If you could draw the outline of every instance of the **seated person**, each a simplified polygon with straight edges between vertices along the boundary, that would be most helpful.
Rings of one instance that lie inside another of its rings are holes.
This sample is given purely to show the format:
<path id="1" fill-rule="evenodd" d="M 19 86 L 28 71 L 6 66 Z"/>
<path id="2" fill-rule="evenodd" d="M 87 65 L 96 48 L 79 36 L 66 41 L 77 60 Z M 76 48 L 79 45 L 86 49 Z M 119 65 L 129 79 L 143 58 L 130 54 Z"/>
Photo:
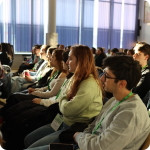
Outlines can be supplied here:
<path id="1" fill-rule="evenodd" d="M 40 59 L 44 60 L 43 62 L 36 73 L 35 74 L 34 76 L 28 75 L 26 76 L 25 74 L 25 77 L 16 77 L 12 78 L 12 82 L 11 80 L 12 84 L 11 93 L 19 92 L 25 89 L 21 89 L 23 88 L 21 87 L 25 84 L 30 83 L 30 84 L 34 82 L 39 80 L 41 73 L 43 70 L 47 65 L 48 64 L 46 54 L 47 54 L 47 50 L 49 46 L 44 45 L 41 47 L 40 54 Z M 26 89 L 28 87 L 23 87 Z"/>
<path id="2" fill-rule="evenodd" d="M 69 127 L 77 122 L 84 123 L 88 125 L 93 119 L 94 117 L 98 115 L 101 110 L 103 104 L 102 99 L 102 91 L 103 91 L 101 82 L 98 78 L 98 76 L 95 68 L 94 59 L 91 51 L 89 47 L 81 45 L 77 45 L 79 46 L 73 46 L 71 51 L 69 53 L 69 58 L 67 62 L 67 63 L 69 67 L 69 72 L 74 73 L 72 77 L 69 81 L 67 87 L 62 89 L 58 98 L 59 98 L 59 106 L 60 110 L 63 115 L 63 123 L 59 130 L 55 132 L 55 130 L 48 124 L 34 131 L 28 135 L 25 139 L 25 146 L 30 148 L 36 149 L 40 148 L 44 150 L 43 145 L 46 145 L 46 149 L 50 148 L 49 147 L 48 143 L 55 143 L 59 142 L 59 136 L 62 131 Z"/>
<path id="3" fill-rule="evenodd" d="M 7 110 L 3 117 L 5 124 L 4 122 L 1 129 L 5 139 L 4 137 L 5 142 L 6 140 L 5 149 L 19 149 L 19 150 L 24 148 L 24 142 L 23 142 L 26 135 L 38 128 L 46 124 L 51 123 L 55 116 L 60 112 L 59 109 L 58 103 L 59 101 L 58 96 L 57 97 L 55 96 L 60 94 L 58 94 L 61 86 L 66 87 L 71 76 L 69 76 L 68 71 L 68 67 L 66 63 L 69 51 L 68 53 L 67 51 L 63 53 L 63 63 L 59 63 L 55 60 L 55 56 L 53 55 L 52 54 L 53 59 L 51 59 L 51 66 L 56 67 L 59 71 L 59 67 L 60 65 L 62 71 L 59 76 L 50 83 L 50 91 L 46 92 L 42 92 L 42 88 L 38 89 L 40 90 L 39 92 L 37 88 L 35 92 L 42 94 L 48 95 L 47 94 L 51 95 L 47 98 L 48 99 L 42 98 L 41 99 L 39 94 L 39 98 L 33 98 L 33 100 L 25 100 L 13 106 Z M 58 52 L 62 55 L 63 50 L 55 50 Z M 67 80 L 64 82 L 65 79 L 67 74 Z M 28 127 L 24 127 L 24 125 L 28 125 Z M 15 142 L 16 141 L 18 142 L 17 146 Z M 58 54 L 57 52 L 57 56 L 58 58 Z M 18 126 L 20 126 L 19 128 L 18 130 Z M 15 138 L 12 137 L 16 136 L 15 137 Z"/>
<path id="4" fill-rule="evenodd" d="M 13 73 L 13 76 L 17 76 L 23 72 L 23 70 L 30 69 L 32 69 L 37 62 L 38 61 L 38 57 L 36 57 L 36 50 L 41 48 L 42 45 L 34 45 L 31 51 L 32 52 L 31 59 L 28 61 L 21 64 L 17 72 Z"/>
<path id="5" fill-rule="evenodd" d="M 120 51 L 116 48 L 113 48 L 111 51 L 111 56 L 115 55 L 118 51 L 119 52 Z"/>
<path id="6" fill-rule="evenodd" d="M 142 68 L 141 72 L 142 74 L 142 76 L 136 87 L 134 87 L 132 91 L 133 91 L 133 92 L 138 94 L 142 100 L 143 100 L 143 99 L 146 95 L 150 89 L 150 69 L 147 64 L 147 62 L 150 58 L 150 45 L 145 43 L 142 43 L 142 42 L 138 44 L 134 47 L 135 53 L 133 56 L 133 58 L 139 62 Z M 147 106 L 148 99 L 146 99 L 143 101 L 146 106 Z M 133 75 L 133 80 L 134 78 L 134 73 Z"/>
<path id="7" fill-rule="evenodd" d="M 52 67 L 54 67 L 52 72 L 49 78 L 48 83 L 45 87 L 39 88 L 34 88 L 36 89 L 30 88 L 28 89 L 29 93 L 30 94 L 26 94 L 19 92 L 20 93 L 15 93 L 9 96 L 9 97 L 6 101 L 6 103 L 4 107 L 0 109 L 0 115 L 3 116 L 6 110 L 16 104 L 23 101 L 28 100 L 33 100 L 35 98 L 40 98 L 47 99 L 53 96 L 56 96 L 59 91 L 60 88 L 66 78 L 67 77 L 62 77 L 63 76 L 65 71 L 64 71 L 62 67 L 62 63 L 63 55 L 62 57 L 63 51 L 64 50 L 54 50 L 52 54 L 52 57 L 49 59 Z M 61 78 L 57 78 L 60 76 Z"/>
<path id="8" fill-rule="evenodd" d="M 103 59 L 107 57 L 105 53 L 104 53 L 102 48 L 100 47 L 98 47 L 96 51 L 95 61 L 95 65 L 99 67 L 103 67 L 102 66 Z"/>
<path id="9" fill-rule="evenodd" d="M 1 43 L 0 46 L 0 60 L 2 65 L 9 65 L 10 61 L 10 59 L 8 55 L 8 48 L 6 43 Z"/>
<path id="10" fill-rule="evenodd" d="M 100 113 L 92 123 L 82 132 L 76 132 L 74 135 L 75 142 L 76 142 L 81 150 L 128 150 L 139 150 L 142 145 L 146 139 L 150 132 L 150 120 L 145 106 L 138 95 L 131 92 L 131 89 L 136 86 L 139 81 L 141 77 L 141 67 L 137 61 L 134 61 L 132 57 L 128 56 L 111 56 L 104 59 L 105 74 L 101 77 L 105 91 L 113 93 L 114 97 L 108 100 L 102 109 Z"/>

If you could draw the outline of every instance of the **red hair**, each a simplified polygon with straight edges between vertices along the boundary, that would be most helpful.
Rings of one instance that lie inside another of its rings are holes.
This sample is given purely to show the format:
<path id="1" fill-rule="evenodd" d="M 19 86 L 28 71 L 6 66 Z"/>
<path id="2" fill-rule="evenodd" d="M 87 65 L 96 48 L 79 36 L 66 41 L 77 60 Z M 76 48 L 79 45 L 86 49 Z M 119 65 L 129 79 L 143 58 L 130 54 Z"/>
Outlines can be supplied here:
<path id="1" fill-rule="evenodd" d="M 92 74 L 94 78 L 99 86 L 99 87 L 103 94 L 104 94 L 104 91 L 102 87 L 102 84 L 99 78 L 98 77 L 97 71 L 95 67 L 94 57 L 93 56 L 92 52 L 88 46 L 79 45 L 77 46 L 73 46 L 72 49 L 73 55 L 76 57 L 77 61 L 77 66 L 75 72 L 73 76 L 73 81 L 68 92 L 67 91 L 68 98 L 69 100 L 73 98 L 76 94 L 79 88 L 81 82 L 85 80 L 89 77 L 90 74 Z"/>

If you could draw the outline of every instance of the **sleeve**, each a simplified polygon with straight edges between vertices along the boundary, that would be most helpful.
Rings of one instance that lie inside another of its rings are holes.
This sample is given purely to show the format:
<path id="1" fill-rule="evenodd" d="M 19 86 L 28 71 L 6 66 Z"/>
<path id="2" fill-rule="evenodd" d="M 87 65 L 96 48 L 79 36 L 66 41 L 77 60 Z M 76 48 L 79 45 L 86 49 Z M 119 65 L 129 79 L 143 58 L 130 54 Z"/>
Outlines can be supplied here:
<path id="1" fill-rule="evenodd" d="M 76 140 L 80 148 L 80 149 L 89 150 L 93 150 L 97 149 L 102 150 L 121 150 L 137 136 L 137 132 L 135 132 L 135 116 L 133 112 L 131 111 L 126 110 L 126 111 L 121 112 L 116 115 L 113 120 L 110 124 L 103 132 L 99 134 L 96 131 L 96 134 L 94 134 L 84 131 L 86 132 L 78 133 L 80 134 L 76 136 Z M 91 132 L 91 129 L 90 130 Z"/>
<path id="2" fill-rule="evenodd" d="M 146 74 L 144 74 L 140 80 L 138 84 L 133 90 L 133 92 L 139 95 L 142 100 L 146 95 L 150 89 L 150 77 L 149 73 Z"/>
<path id="3" fill-rule="evenodd" d="M 79 114 L 93 103 L 93 100 L 97 97 L 95 96 L 100 96 L 96 94 L 100 93 L 99 88 L 97 84 L 96 82 L 95 84 L 95 80 L 93 85 L 93 80 L 86 81 L 89 79 L 82 81 L 82 83 L 80 85 L 76 95 L 69 101 L 67 101 L 69 100 L 65 98 L 60 99 L 59 106 L 60 106 L 60 110 L 64 116 L 65 115 L 67 117 L 74 117 L 78 115 Z"/>
<path id="4" fill-rule="evenodd" d="M 60 79 L 56 80 L 56 81 L 52 89 L 50 90 L 52 91 L 45 91 L 47 92 L 39 91 L 32 92 L 32 95 L 34 95 L 38 96 L 42 98 L 46 98 L 45 99 L 49 98 L 53 96 L 56 96 L 60 89 L 65 79 L 64 77 L 64 80 L 61 79 L 59 80 Z"/>
<path id="5" fill-rule="evenodd" d="M 58 102 L 58 98 L 57 100 L 55 100 L 56 96 L 54 96 L 48 99 L 42 99 L 40 103 L 40 105 L 45 105 L 43 106 L 48 107 L 53 104 Z"/>

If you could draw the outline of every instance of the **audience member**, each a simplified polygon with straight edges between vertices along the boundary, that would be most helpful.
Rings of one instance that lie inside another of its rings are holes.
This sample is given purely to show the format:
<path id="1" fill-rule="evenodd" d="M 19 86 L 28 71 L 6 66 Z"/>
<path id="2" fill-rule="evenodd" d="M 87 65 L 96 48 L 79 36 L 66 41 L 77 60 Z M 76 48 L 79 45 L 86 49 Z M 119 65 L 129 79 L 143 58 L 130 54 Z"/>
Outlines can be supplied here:
<path id="1" fill-rule="evenodd" d="M 139 150 L 142 145 L 150 132 L 150 120 L 146 108 L 137 94 L 132 94 L 131 90 L 139 81 L 141 77 L 141 68 L 137 61 L 134 61 L 132 57 L 126 56 L 112 56 L 104 59 L 105 73 L 101 79 L 103 82 L 104 89 L 108 92 L 113 93 L 114 97 L 107 101 L 99 115 L 96 118 L 83 132 L 78 132 L 74 134 L 74 138 L 80 149 L 85 150 L 107 150 L 113 150 L 134 149 Z"/>
<path id="2" fill-rule="evenodd" d="M 29 94 L 21 93 L 15 93 L 10 96 L 9 97 L 6 101 L 6 105 L 2 108 L 0 110 L 0 115 L 3 116 L 5 115 L 5 111 L 9 108 L 18 103 L 27 100 L 33 100 L 35 98 L 41 98 L 45 99 L 56 95 L 58 92 L 65 79 L 65 77 L 63 78 L 61 77 L 61 78 L 57 80 L 57 79 L 59 75 L 62 76 L 65 75 L 62 73 L 66 71 L 63 70 L 62 63 L 62 58 L 63 50 L 54 50 L 54 51 L 50 60 L 51 66 L 54 67 L 53 72 L 52 72 L 50 77 L 48 81 L 48 85 L 42 88 L 38 88 L 34 89 L 33 88 L 29 88 L 28 91 Z M 56 82 L 56 86 L 55 84 Z M 52 87 L 54 88 L 51 88 Z"/>
<path id="3" fill-rule="evenodd" d="M 121 48 L 120 47 L 119 52 L 124 52 L 124 50 L 125 49 Z"/>
<path id="4" fill-rule="evenodd" d="M 129 49 L 127 52 L 127 55 L 132 56 L 134 55 L 134 50 L 133 49 Z"/>
<path id="5" fill-rule="evenodd" d="M 69 51 L 63 53 L 63 57 L 60 55 L 62 55 L 62 50 L 56 50 L 56 54 L 54 50 L 53 55 L 52 53 L 51 66 L 57 68 L 57 71 L 61 69 L 59 69 L 60 65 L 62 70 L 58 78 L 52 80 L 50 84 L 50 91 L 46 92 L 42 92 L 43 90 L 42 88 L 38 89 L 34 89 L 39 93 L 38 97 L 43 97 L 41 93 L 45 94 L 44 96 L 49 93 L 49 97 L 47 99 L 39 98 L 35 98 L 31 101 L 32 100 L 26 100 L 15 105 L 6 111 L 5 115 L 3 117 L 5 123 L 3 124 L 2 129 L 3 134 L 6 139 L 5 138 L 6 143 L 5 148 L 8 149 L 15 149 L 17 150 L 24 149 L 24 142 L 23 142 L 26 135 L 30 133 L 32 131 L 46 124 L 51 123 L 54 118 L 57 114 L 58 113 L 60 113 L 58 104 L 59 100 L 59 98 L 56 99 L 56 96 L 59 92 L 61 86 L 63 83 L 63 87 L 67 85 L 69 80 L 70 76 L 68 73 L 68 65 L 67 67 L 66 62 L 68 59 L 68 55 Z M 60 56 L 59 56 L 63 61 L 63 67 L 61 61 L 58 62 L 58 53 Z M 28 124 L 28 128 L 24 128 L 24 124 Z M 16 146 L 15 142 L 17 140 L 18 144 Z M 65 79 L 67 74 L 67 80 L 64 82 Z M 20 126 L 19 131 L 17 127 L 17 126 Z M 43 88 L 47 90 L 47 86 Z M 14 134 L 17 135 L 14 139 Z M 35 95 L 35 92 L 31 93 Z M 57 58 L 57 62 L 56 60 L 55 58 Z M 8 137 L 5 135 L 9 135 Z M 23 119 L 18 119 L 21 118 Z"/>
<path id="6" fill-rule="evenodd" d="M 29 148 L 37 149 L 37 147 L 41 146 L 40 148 L 44 150 L 49 148 L 49 143 L 58 143 L 59 141 L 59 137 L 60 133 L 70 126 L 77 122 L 89 124 L 93 119 L 93 117 L 97 116 L 100 111 L 102 107 L 102 89 L 101 82 L 99 81 L 95 67 L 94 60 L 92 53 L 89 47 L 80 45 L 72 47 L 72 49 L 69 54 L 69 58 L 67 62 L 69 66 L 69 72 L 71 72 L 75 74 L 73 76 L 70 80 L 67 87 L 65 88 L 63 92 L 62 90 L 59 96 L 59 104 L 60 110 L 63 115 L 63 124 L 61 128 L 57 131 L 55 132 L 53 128 L 49 125 L 44 126 L 34 131 L 28 135 L 25 139 L 25 145 L 26 147 L 30 146 Z M 42 146 L 45 145 L 47 146 Z"/>
<path id="7" fill-rule="evenodd" d="M 59 45 L 59 48 L 58 49 L 62 50 L 66 50 L 65 49 L 64 45 Z"/>
<path id="8" fill-rule="evenodd" d="M 119 51 L 117 48 L 113 48 L 111 51 L 111 56 L 115 55 L 116 52 L 120 52 Z"/>
<path id="9" fill-rule="evenodd" d="M 124 49 L 123 51 L 125 54 L 126 56 L 127 54 L 128 49 Z"/>
<path id="10" fill-rule="evenodd" d="M 93 57 L 95 57 L 96 53 L 96 49 L 93 47 L 92 46 L 91 50 L 93 54 Z"/>
<path id="11" fill-rule="evenodd" d="M 46 55 L 47 53 L 47 49 L 50 47 L 48 46 L 44 45 L 41 47 L 40 54 L 40 59 L 44 60 L 43 61 L 43 63 L 42 63 L 37 71 L 37 72 L 34 73 L 32 77 L 30 73 L 30 75 L 25 75 L 25 77 L 17 77 L 12 83 L 12 87 L 11 92 L 12 94 L 16 92 L 21 92 L 19 91 L 25 90 L 22 88 L 24 84 L 30 83 L 30 84 L 34 82 L 39 80 L 42 72 L 47 65 L 48 64 Z M 23 87 L 26 89 L 28 87 Z"/>
<path id="12" fill-rule="evenodd" d="M 135 53 L 133 56 L 133 58 L 138 61 L 139 61 L 140 64 L 142 68 L 141 72 L 142 76 L 142 77 L 139 82 L 135 88 L 133 88 L 133 92 L 138 94 L 142 100 L 144 98 L 150 89 L 150 70 L 147 64 L 147 62 L 150 58 L 150 45 L 148 44 L 144 44 L 141 42 L 139 43 L 134 47 Z M 147 105 L 148 99 L 144 100 L 146 101 L 143 101 L 145 105 Z M 133 77 L 132 77 L 133 79 L 135 78 Z"/>
<path id="13" fill-rule="evenodd" d="M 1 43 L 0 46 L 0 53 L 1 51 L 0 56 L 0 60 L 2 65 L 9 65 L 10 61 L 10 58 L 8 54 L 8 48 L 6 43 Z"/>
<path id="14" fill-rule="evenodd" d="M 103 59 L 106 58 L 106 54 L 104 53 L 102 48 L 100 47 L 98 47 L 96 51 L 95 61 L 95 65 L 99 67 L 102 67 Z"/>
<path id="15" fill-rule="evenodd" d="M 108 49 L 106 54 L 108 58 L 108 56 L 111 56 L 111 51 L 112 50 Z"/>

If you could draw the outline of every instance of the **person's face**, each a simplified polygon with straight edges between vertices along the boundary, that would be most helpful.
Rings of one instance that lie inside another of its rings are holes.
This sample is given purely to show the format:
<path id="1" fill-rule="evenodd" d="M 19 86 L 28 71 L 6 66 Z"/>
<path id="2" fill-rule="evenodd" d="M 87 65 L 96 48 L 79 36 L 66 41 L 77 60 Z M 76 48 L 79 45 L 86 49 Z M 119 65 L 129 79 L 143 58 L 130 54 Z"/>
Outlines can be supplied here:
<path id="1" fill-rule="evenodd" d="M 132 56 L 131 52 L 129 51 L 127 51 L 127 55 Z"/>
<path id="2" fill-rule="evenodd" d="M 57 63 L 56 56 L 55 57 L 55 52 L 53 52 L 51 56 L 50 63 L 50 64 L 52 67 L 56 67 Z"/>
<path id="3" fill-rule="evenodd" d="M 144 62 L 147 61 L 148 57 L 148 55 L 145 56 L 143 52 L 139 51 L 136 49 L 135 50 L 135 54 L 133 56 L 134 60 L 140 61 L 138 62 L 142 65 L 146 63 Z"/>
<path id="4" fill-rule="evenodd" d="M 115 55 L 115 53 L 113 52 L 111 52 L 111 56 Z"/>
<path id="5" fill-rule="evenodd" d="M 66 71 L 68 71 L 68 65 L 63 61 L 62 60 L 63 65 L 63 69 Z"/>
<path id="6" fill-rule="evenodd" d="M 100 49 L 97 49 L 96 52 L 97 55 L 100 55 L 102 53 Z"/>
<path id="7" fill-rule="evenodd" d="M 50 62 L 51 56 L 51 54 L 49 52 L 48 50 L 46 56 L 48 61 Z"/>
<path id="8" fill-rule="evenodd" d="M 69 53 L 68 59 L 66 63 L 67 64 L 69 68 L 69 72 L 74 73 L 76 69 L 77 65 L 77 59 L 73 54 L 72 49 Z"/>
<path id="9" fill-rule="evenodd" d="M 40 58 L 46 60 L 47 60 L 46 54 L 43 46 L 40 50 Z"/>
<path id="10" fill-rule="evenodd" d="M 117 83 L 115 83 L 115 78 L 116 78 L 114 74 L 112 72 L 107 66 L 104 71 L 104 73 L 101 78 L 101 80 L 103 84 L 104 89 L 106 92 L 115 93 L 115 92 L 117 89 Z"/>
<path id="11" fill-rule="evenodd" d="M 40 56 L 40 49 L 36 49 L 36 55 L 39 56 Z"/>

